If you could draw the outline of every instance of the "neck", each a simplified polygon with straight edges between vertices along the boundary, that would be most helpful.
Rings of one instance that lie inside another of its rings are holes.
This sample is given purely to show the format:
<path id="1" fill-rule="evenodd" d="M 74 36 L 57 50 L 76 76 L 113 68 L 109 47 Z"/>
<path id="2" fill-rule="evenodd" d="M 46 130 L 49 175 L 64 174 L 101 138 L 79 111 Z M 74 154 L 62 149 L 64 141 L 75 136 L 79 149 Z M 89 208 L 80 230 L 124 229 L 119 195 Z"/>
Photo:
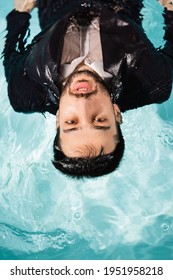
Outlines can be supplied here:
<path id="1" fill-rule="evenodd" d="M 74 72 L 86 70 L 88 70 L 94 73 L 96 72 L 90 67 L 83 62 L 85 61 L 83 61 L 75 68 Z"/>

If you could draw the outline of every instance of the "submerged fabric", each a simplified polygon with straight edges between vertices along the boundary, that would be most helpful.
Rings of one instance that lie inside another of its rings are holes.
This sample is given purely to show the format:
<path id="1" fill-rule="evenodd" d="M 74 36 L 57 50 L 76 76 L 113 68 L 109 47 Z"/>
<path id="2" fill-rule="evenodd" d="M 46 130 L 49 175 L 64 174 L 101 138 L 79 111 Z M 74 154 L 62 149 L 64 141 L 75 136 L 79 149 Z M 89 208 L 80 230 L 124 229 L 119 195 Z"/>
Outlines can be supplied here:
<path id="1" fill-rule="evenodd" d="M 103 70 L 103 59 L 102 54 L 100 37 L 99 22 L 99 17 L 95 17 L 88 26 L 80 26 L 75 22 L 70 24 L 67 30 L 64 38 L 64 42 L 61 63 L 59 73 L 59 79 L 60 81 L 68 77 L 75 69 L 80 63 L 87 65 L 93 69 L 106 83 L 110 82 L 112 75 L 107 72 Z"/>

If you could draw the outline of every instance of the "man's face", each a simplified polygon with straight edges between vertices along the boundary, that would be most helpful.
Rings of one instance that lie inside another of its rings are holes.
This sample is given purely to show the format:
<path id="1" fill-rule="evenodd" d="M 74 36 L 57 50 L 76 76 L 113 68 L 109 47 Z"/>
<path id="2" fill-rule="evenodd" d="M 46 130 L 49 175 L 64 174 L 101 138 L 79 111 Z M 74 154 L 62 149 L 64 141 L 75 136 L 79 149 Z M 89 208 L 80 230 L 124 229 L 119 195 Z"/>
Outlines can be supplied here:
<path id="1" fill-rule="evenodd" d="M 116 119 L 121 118 L 119 110 L 117 106 L 112 104 L 109 94 L 97 75 L 87 70 L 74 72 L 67 82 L 63 90 L 60 101 L 59 110 L 57 114 L 57 127 L 60 126 L 60 138 L 61 148 L 64 154 L 69 157 L 95 157 L 101 154 L 109 154 L 114 150 L 118 142 L 117 122 Z"/>

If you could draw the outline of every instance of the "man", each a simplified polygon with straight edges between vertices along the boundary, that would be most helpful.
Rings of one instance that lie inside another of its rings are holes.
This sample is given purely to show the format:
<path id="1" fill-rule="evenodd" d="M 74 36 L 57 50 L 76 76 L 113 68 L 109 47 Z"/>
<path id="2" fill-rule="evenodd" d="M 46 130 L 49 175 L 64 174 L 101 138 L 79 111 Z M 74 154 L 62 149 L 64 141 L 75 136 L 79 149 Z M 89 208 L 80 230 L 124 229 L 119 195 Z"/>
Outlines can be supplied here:
<path id="1" fill-rule="evenodd" d="M 77 1 L 73 0 L 37 0 L 40 24 L 42 32 L 35 37 L 31 45 L 25 47 L 27 33 L 29 25 L 30 12 L 36 5 L 36 1 L 30 0 L 15 0 L 15 9 L 7 17 L 7 33 L 4 51 L 4 62 L 6 78 L 8 83 L 8 93 L 11 104 L 16 111 L 26 113 L 47 111 L 56 115 L 57 133 L 54 142 L 54 158 L 53 163 L 56 168 L 69 175 L 76 177 L 94 177 L 109 173 L 117 168 L 123 156 L 124 148 L 124 141 L 119 127 L 122 121 L 121 112 L 153 103 L 161 103 L 168 99 L 172 89 L 173 51 L 173 21 L 172 6 L 169 1 L 159 1 L 166 7 L 164 15 L 166 25 L 164 38 L 166 42 L 163 49 L 156 50 L 145 35 L 141 25 L 140 9 L 142 8 L 142 0 L 126 0 L 122 1 L 114 0 Z"/>

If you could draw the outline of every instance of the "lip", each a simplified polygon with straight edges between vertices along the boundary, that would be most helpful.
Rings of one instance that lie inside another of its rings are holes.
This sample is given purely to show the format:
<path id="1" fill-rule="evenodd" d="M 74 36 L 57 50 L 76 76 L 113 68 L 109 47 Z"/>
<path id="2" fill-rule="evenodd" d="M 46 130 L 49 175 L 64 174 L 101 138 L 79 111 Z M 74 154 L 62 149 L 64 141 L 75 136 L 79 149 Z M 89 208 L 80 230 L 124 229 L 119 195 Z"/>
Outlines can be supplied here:
<path id="1" fill-rule="evenodd" d="M 90 82 L 84 82 L 80 81 L 82 82 L 78 82 L 73 85 L 75 86 L 72 86 L 72 91 L 74 92 L 81 93 L 79 92 L 85 93 L 85 92 L 87 93 L 92 91 L 93 90 L 92 88 L 92 84 L 91 86 Z"/>

